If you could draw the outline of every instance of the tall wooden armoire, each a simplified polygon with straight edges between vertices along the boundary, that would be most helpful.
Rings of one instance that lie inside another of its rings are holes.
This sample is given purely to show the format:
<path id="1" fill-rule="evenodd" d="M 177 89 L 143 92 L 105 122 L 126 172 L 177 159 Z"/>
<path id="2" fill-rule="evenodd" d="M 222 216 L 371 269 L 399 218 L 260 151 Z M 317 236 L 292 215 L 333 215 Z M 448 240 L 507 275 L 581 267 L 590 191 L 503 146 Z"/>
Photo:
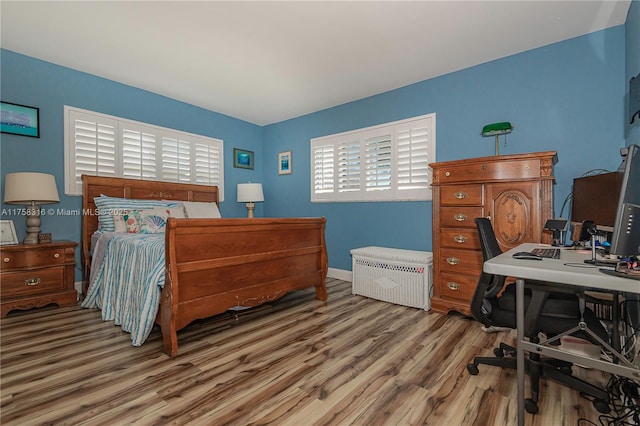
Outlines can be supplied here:
<path id="1" fill-rule="evenodd" d="M 453 310 L 470 315 L 469 305 L 482 269 L 483 262 L 479 239 L 474 219 L 478 217 L 487 217 L 491 219 L 499 244 L 504 251 L 526 242 L 551 242 L 551 234 L 543 229 L 545 222 L 553 217 L 553 165 L 557 160 L 556 151 L 485 157 L 429 164 L 433 170 L 433 232 L 434 292 L 432 300 L 432 311 L 443 313 Z"/>

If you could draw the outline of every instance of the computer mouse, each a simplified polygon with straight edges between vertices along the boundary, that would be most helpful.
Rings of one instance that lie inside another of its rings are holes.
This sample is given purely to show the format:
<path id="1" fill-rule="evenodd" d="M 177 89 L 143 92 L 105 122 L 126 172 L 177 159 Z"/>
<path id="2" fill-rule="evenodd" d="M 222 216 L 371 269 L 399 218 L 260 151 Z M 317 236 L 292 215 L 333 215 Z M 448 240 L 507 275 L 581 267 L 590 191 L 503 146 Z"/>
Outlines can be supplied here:
<path id="1" fill-rule="evenodd" d="M 512 257 L 516 259 L 535 260 L 542 260 L 542 257 L 530 252 L 517 252 L 512 255 Z"/>

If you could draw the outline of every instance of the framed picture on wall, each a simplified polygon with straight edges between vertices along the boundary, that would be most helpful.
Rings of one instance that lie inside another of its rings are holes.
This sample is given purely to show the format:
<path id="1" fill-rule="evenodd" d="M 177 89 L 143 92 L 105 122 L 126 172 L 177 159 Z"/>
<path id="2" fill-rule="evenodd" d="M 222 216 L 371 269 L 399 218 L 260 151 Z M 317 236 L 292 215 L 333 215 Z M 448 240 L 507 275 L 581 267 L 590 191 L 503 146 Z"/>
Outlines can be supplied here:
<path id="1" fill-rule="evenodd" d="M 32 137 L 39 138 L 40 134 L 39 123 L 39 110 L 38 108 L 15 104 L 2 101 L 0 104 L 0 131 L 3 133 L 13 134 Z"/>
<path id="2" fill-rule="evenodd" d="M 233 151 L 234 159 L 234 167 L 239 168 L 249 169 L 254 170 L 254 152 L 236 148 L 235 147 Z"/>
<path id="3" fill-rule="evenodd" d="M 278 153 L 278 172 L 280 175 L 287 174 L 292 174 L 292 151 L 286 151 Z"/>
<path id="4" fill-rule="evenodd" d="M 233 167 L 237 167 L 241 169 L 249 169 L 253 170 L 253 151 L 249 151 L 242 149 L 237 148 L 233 148 Z"/>

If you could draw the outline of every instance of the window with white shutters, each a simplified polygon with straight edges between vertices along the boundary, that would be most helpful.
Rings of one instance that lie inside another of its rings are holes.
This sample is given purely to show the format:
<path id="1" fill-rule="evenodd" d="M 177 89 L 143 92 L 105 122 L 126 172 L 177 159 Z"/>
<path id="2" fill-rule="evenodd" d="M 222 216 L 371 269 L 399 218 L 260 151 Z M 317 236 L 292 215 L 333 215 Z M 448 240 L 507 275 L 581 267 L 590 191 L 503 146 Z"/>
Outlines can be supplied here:
<path id="1" fill-rule="evenodd" d="M 82 195 L 81 174 L 104 176 L 122 177 L 215 185 L 219 187 L 220 201 L 224 200 L 223 140 L 221 140 L 160 127 L 93 112 L 65 106 L 65 193 L 69 195 Z"/>
<path id="2" fill-rule="evenodd" d="M 311 139 L 311 161 L 312 175 L 311 202 L 392 201 L 414 201 L 431 199 L 431 171 L 428 164 L 435 161 L 435 119 L 435 113 L 414 118 L 338 134 Z"/>

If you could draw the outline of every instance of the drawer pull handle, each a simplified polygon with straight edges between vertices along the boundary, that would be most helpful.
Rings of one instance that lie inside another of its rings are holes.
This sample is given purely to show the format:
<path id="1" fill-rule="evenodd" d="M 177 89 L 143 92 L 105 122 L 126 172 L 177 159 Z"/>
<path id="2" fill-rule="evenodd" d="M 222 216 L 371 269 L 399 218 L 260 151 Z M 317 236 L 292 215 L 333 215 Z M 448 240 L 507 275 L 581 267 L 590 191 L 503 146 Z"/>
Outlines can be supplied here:
<path id="1" fill-rule="evenodd" d="M 464 214 L 460 213 L 459 213 L 455 215 L 454 214 L 454 219 L 459 222 L 461 222 L 467 220 L 468 216 Z"/>
<path id="2" fill-rule="evenodd" d="M 466 236 L 462 235 L 457 235 L 454 237 L 454 241 L 461 244 L 466 242 L 468 238 Z"/>
<path id="3" fill-rule="evenodd" d="M 34 278 L 29 278 L 24 280 L 25 285 L 29 286 L 33 286 L 37 285 L 41 283 L 41 279 L 38 277 Z"/>
<path id="4" fill-rule="evenodd" d="M 2 260 L 6 263 L 10 262 L 10 258 L 7 257 Z"/>
<path id="5" fill-rule="evenodd" d="M 447 171 L 446 173 L 445 171 L 445 176 L 449 177 L 451 174 L 451 172 Z"/>
<path id="6" fill-rule="evenodd" d="M 467 193 L 462 191 L 457 191 L 459 192 L 454 193 L 454 197 L 457 199 L 465 199 L 467 195 Z"/>
<path id="7" fill-rule="evenodd" d="M 455 265 L 459 264 L 459 259 L 455 257 L 450 257 L 446 259 L 447 263 L 449 263 L 451 265 Z"/>
<path id="8" fill-rule="evenodd" d="M 54 259 L 55 257 L 56 259 L 60 257 L 60 254 L 59 253 L 55 253 L 54 255 Z"/>
<path id="9" fill-rule="evenodd" d="M 451 290 L 455 291 L 459 289 L 460 287 L 460 285 L 458 283 L 454 282 L 448 282 L 447 285 L 447 287 Z"/>

